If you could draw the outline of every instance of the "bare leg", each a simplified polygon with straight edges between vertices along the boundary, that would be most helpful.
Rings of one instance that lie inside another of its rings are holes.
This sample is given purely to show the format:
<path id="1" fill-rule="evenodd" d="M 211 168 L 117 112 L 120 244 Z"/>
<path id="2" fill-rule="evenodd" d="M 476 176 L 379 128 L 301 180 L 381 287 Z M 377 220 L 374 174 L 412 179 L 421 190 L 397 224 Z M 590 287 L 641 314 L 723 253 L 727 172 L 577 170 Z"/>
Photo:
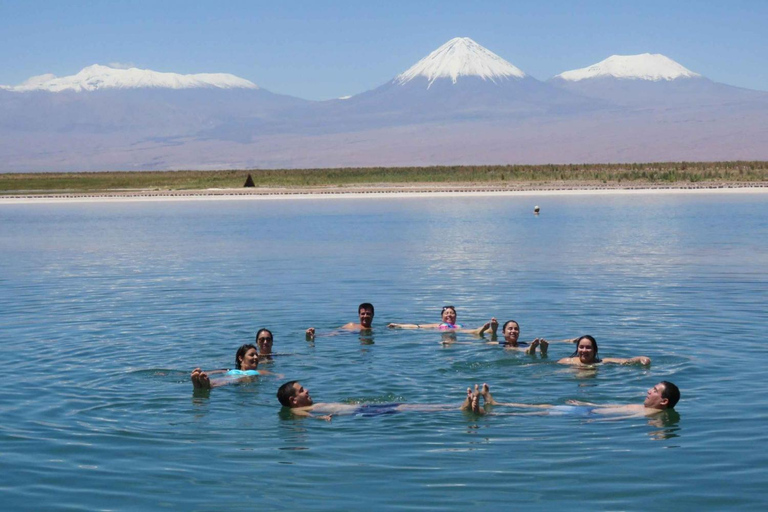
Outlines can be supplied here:
<path id="1" fill-rule="evenodd" d="M 531 355 L 535 354 L 535 350 L 538 345 L 539 347 L 540 341 L 537 337 L 531 343 L 529 347 L 525 352 L 527 354 Z"/>

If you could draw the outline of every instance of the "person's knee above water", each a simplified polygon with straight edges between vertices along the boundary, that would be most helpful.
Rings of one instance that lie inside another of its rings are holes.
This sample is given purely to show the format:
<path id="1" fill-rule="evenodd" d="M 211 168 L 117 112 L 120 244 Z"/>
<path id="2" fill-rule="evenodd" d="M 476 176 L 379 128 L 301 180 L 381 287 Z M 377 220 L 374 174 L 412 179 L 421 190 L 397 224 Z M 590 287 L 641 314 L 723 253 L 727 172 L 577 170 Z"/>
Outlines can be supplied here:
<path id="1" fill-rule="evenodd" d="M 592 365 L 602 363 L 627 364 L 638 364 L 647 366 L 651 364 L 650 358 L 643 356 L 638 356 L 626 359 L 622 358 L 605 358 L 601 359 L 597 357 L 598 351 L 598 346 L 595 338 L 589 335 L 585 335 L 578 338 L 576 349 L 570 357 L 564 358 L 557 362 L 561 364 L 580 365 Z"/>

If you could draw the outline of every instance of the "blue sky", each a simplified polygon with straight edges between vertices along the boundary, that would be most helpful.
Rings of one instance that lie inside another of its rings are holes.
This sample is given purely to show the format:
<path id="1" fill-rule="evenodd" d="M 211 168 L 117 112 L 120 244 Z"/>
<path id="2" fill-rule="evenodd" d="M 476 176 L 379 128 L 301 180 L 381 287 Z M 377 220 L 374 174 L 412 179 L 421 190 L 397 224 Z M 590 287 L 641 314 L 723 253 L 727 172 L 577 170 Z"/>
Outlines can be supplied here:
<path id="1" fill-rule="evenodd" d="M 696 1 L 562 0 L 548 1 L 386 1 L 219 1 L 74 1 L 0 0 L 0 84 L 17 85 L 31 76 L 50 73 L 60 76 L 70 75 L 91 64 L 124 63 L 151 70 L 182 73 L 227 72 L 250 80 L 271 91 L 312 99 L 325 99 L 358 93 L 383 84 L 453 37 L 470 37 L 541 81 L 563 71 L 588 66 L 613 54 L 662 53 L 712 80 L 754 89 L 768 90 L 768 0 Z"/>

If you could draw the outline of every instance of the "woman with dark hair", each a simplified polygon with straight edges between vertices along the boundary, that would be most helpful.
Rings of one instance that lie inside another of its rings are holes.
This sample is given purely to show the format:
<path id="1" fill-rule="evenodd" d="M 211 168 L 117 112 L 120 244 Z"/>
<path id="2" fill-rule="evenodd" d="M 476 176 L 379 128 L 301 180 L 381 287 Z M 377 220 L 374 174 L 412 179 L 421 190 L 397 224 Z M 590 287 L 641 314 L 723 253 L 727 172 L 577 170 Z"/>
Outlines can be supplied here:
<path id="1" fill-rule="evenodd" d="M 627 359 L 617 358 L 607 358 L 601 359 L 597 357 L 598 351 L 598 346 L 595 338 L 589 335 L 585 335 L 578 338 L 576 351 L 570 357 L 559 360 L 558 363 L 562 364 L 577 365 L 592 365 L 602 363 L 627 364 L 638 364 L 646 366 L 651 364 L 650 358 L 644 356 L 640 356 Z"/>
<path id="2" fill-rule="evenodd" d="M 252 344 L 245 344 L 237 349 L 235 360 L 236 364 L 236 369 L 216 370 L 205 372 L 199 368 L 195 368 L 191 374 L 191 380 L 195 389 L 208 389 L 229 384 L 250 382 L 260 375 L 267 375 L 272 373 L 265 370 L 258 370 L 259 358 L 257 347 Z M 212 381 L 209 375 L 217 375 Z"/>
<path id="3" fill-rule="evenodd" d="M 485 333 L 490 328 L 495 335 L 498 325 L 498 321 L 494 318 L 480 327 L 473 329 L 466 328 L 461 324 L 456 323 L 457 315 L 455 307 L 451 305 L 447 305 L 442 308 L 441 313 L 441 323 L 423 324 L 410 324 L 392 323 L 388 324 L 388 328 L 413 329 L 435 329 L 443 331 L 463 332 L 480 335 Z"/>
<path id="4" fill-rule="evenodd" d="M 261 357 L 268 356 L 272 354 L 273 335 L 271 331 L 265 328 L 260 328 L 256 335 L 256 343 L 258 347 L 258 351 Z"/>
<path id="5" fill-rule="evenodd" d="M 519 323 L 514 320 L 509 320 L 503 324 L 502 331 L 503 338 L 497 342 L 506 349 L 525 351 L 524 352 L 530 355 L 535 354 L 536 347 L 540 347 L 540 352 L 542 356 L 547 354 L 549 342 L 542 338 L 536 338 L 530 343 L 518 341 L 520 333 Z M 494 340 L 490 343 L 496 343 Z"/>

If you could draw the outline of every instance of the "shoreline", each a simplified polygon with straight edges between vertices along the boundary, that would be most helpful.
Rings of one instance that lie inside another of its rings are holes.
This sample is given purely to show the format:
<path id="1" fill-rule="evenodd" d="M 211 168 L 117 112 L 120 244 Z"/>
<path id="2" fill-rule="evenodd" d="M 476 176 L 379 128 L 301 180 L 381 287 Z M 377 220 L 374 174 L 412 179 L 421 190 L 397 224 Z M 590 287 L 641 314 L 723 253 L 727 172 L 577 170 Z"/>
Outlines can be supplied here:
<path id="1" fill-rule="evenodd" d="M 573 183 L 551 184 L 523 183 L 515 185 L 441 184 L 373 184 L 357 186 L 342 186 L 287 188 L 249 188 L 182 190 L 115 190 L 99 192 L 60 192 L 0 194 L 0 204 L 23 204 L 89 202 L 113 202 L 241 200 L 319 199 L 409 197 L 512 196 L 584 195 L 633 194 L 651 193 L 655 194 L 698 193 L 768 193 L 768 182 L 698 182 L 700 183 L 640 184 L 617 184 Z"/>

